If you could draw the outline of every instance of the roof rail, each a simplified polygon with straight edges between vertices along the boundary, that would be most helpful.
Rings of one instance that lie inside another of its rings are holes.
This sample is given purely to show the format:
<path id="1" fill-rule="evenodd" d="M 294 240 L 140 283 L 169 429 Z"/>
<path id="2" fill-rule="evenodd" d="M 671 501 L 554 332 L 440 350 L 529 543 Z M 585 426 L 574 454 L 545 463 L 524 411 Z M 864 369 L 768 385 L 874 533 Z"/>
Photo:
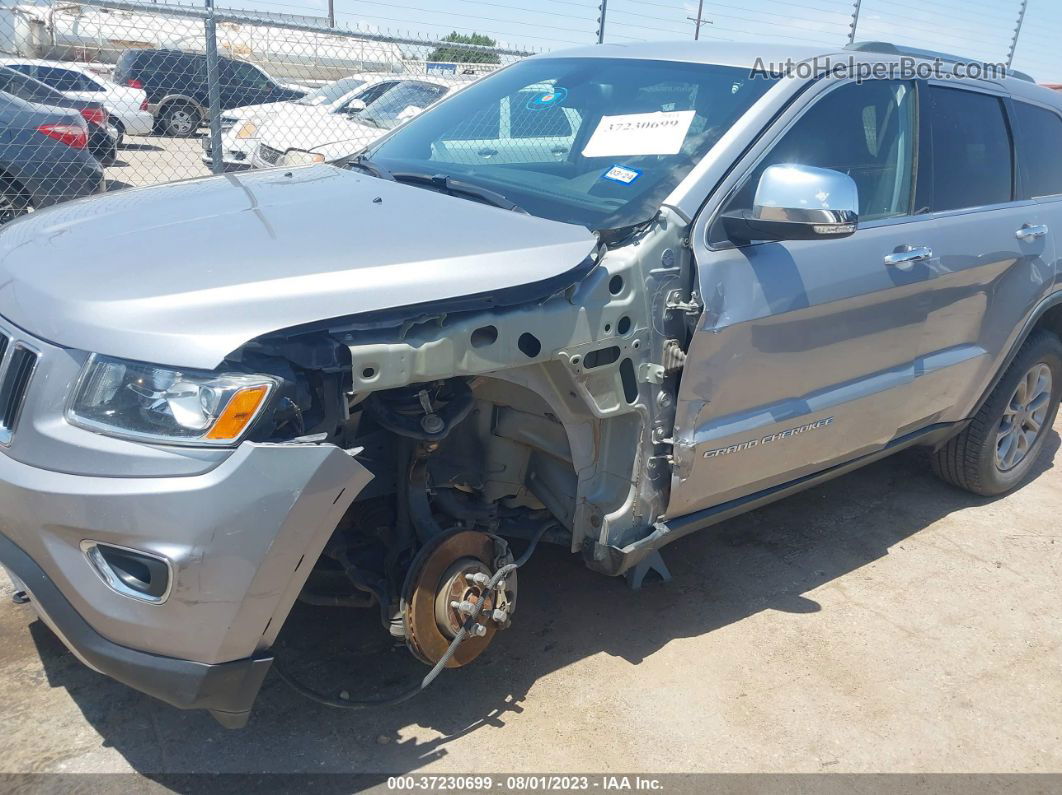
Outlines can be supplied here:
<path id="1" fill-rule="evenodd" d="M 857 42 L 847 45 L 844 49 L 852 51 L 895 55 L 904 55 L 914 57 L 930 59 L 937 59 L 949 63 L 984 63 L 977 59 L 947 53 L 895 44 L 889 42 L 873 41 Z M 1030 82 L 1036 82 L 1029 74 L 1009 68 L 1006 75 Z"/>

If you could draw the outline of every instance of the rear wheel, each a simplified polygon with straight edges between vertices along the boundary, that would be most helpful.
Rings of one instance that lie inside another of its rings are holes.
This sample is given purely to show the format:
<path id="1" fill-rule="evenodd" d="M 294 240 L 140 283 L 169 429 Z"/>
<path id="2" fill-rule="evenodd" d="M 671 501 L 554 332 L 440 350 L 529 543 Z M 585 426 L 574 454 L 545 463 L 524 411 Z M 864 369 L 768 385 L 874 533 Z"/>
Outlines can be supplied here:
<path id="1" fill-rule="evenodd" d="M 32 204 L 22 188 L 16 183 L 8 179 L 0 178 L 0 224 L 6 223 L 33 210 Z"/>
<path id="2" fill-rule="evenodd" d="M 192 105 L 184 103 L 176 102 L 169 105 L 164 109 L 160 118 L 160 126 L 162 134 L 174 137 L 190 137 L 196 133 L 202 122 L 202 116 L 198 109 Z"/>
<path id="3" fill-rule="evenodd" d="M 1046 331 L 1037 331 L 1030 336 L 984 405 L 964 431 L 935 452 L 932 460 L 935 473 L 949 483 L 977 494 L 988 496 L 1001 494 L 1018 486 L 1036 465 L 1044 449 L 1045 440 L 1054 422 L 1062 393 L 1062 341 Z"/>

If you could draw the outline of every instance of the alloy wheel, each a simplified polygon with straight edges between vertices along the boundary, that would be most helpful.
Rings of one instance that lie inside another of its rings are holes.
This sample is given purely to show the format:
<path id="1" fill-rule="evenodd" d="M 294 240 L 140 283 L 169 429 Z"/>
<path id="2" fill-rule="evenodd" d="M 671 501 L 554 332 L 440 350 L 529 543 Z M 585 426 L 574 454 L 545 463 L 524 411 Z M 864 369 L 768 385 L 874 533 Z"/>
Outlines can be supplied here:
<path id="1" fill-rule="evenodd" d="M 997 431 L 996 444 L 996 466 L 1001 471 L 1010 471 L 1023 462 L 1043 432 L 1047 414 L 1050 407 L 1053 385 L 1052 373 L 1047 364 L 1039 363 L 1031 368 L 1019 382 L 1005 409 Z"/>

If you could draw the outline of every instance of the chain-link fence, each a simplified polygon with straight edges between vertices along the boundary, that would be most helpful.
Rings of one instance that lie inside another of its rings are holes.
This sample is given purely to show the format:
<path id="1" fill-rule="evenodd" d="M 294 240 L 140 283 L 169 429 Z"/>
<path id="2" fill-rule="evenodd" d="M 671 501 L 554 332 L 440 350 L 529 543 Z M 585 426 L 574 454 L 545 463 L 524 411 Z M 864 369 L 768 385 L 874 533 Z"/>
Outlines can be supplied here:
<path id="1" fill-rule="evenodd" d="M 101 190 L 148 185 L 233 170 L 328 161 L 354 153 L 435 102 L 505 64 L 530 54 L 529 50 L 484 46 L 457 35 L 435 40 L 337 28 L 320 18 L 117 0 L 89 0 L 75 4 L 0 8 L 0 123 L 6 134 L 0 153 L 0 219 L 6 220 L 28 210 Z"/>
<path id="2" fill-rule="evenodd" d="M 0 5 L 0 222 L 31 209 L 102 190 L 148 185 L 232 170 L 327 161 L 355 153 L 403 121 L 490 72 L 531 53 L 532 48 L 496 47 L 484 36 L 455 33 L 438 39 L 335 26 L 334 19 L 257 11 L 141 0 L 53 0 L 47 5 Z M 1012 60 L 1016 47 L 1042 53 L 1050 49 L 1041 26 L 1023 25 L 1027 1 L 937 0 L 904 25 L 901 36 L 887 25 L 911 9 L 909 0 L 785 0 L 782 10 L 740 9 L 728 0 L 703 0 L 690 20 L 679 22 L 706 40 L 758 38 L 839 46 L 859 37 L 903 40 L 930 31 L 941 37 L 941 47 L 992 60 Z M 459 132 L 469 160 L 522 158 L 538 146 L 546 158 L 563 153 L 579 120 L 560 113 L 536 113 L 535 103 L 550 86 L 530 86 L 511 96 L 485 116 L 467 120 Z M 597 32 L 573 28 L 569 37 L 594 39 L 674 38 L 681 32 L 667 14 L 688 14 L 685 4 L 645 3 L 644 7 L 599 0 L 566 0 L 564 11 L 553 10 L 542 30 L 532 31 L 533 21 L 520 21 L 530 31 L 556 37 L 565 24 L 587 26 L 586 11 L 597 7 Z M 978 4 L 977 15 L 958 18 L 948 10 L 968 1 Z M 969 28 L 973 17 L 988 19 L 995 34 Z M 439 144 L 452 153 L 460 148 L 456 138 Z M 467 25 L 468 13 L 455 13 Z"/>

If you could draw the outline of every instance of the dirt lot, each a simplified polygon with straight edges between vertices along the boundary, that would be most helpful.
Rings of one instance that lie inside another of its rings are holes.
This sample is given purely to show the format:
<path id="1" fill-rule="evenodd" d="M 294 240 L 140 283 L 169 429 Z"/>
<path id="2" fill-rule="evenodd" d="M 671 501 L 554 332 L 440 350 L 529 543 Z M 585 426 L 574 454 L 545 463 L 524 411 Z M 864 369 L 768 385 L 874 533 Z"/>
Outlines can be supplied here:
<path id="1" fill-rule="evenodd" d="M 975 498 L 934 481 L 917 452 L 909 452 L 672 545 L 665 551 L 675 581 L 632 594 L 621 581 L 596 576 L 557 548 L 543 548 L 521 575 L 521 607 L 515 623 L 473 667 L 443 674 L 429 692 L 401 707 L 370 713 L 337 712 L 301 699 L 271 674 L 247 729 L 228 733 L 204 713 L 182 713 L 93 673 L 78 663 L 25 607 L 0 601 L 0 714 L 5 736 L 0 748 L 0 771 L 139 771 L 147 775 L 200 771 L 512 772 L 709 771 L 1062 771 L 1062 455 L 1059 451 L 1059 422 L 1034 482 L 998 501 Z M 396 690 L 425 671 L 402 651 L 391 651 L 370 620 L 338 609 L 298 607 L 285 629 L 282 652 L 302 677 L 321 689 L 347 688 L 354 697 Z M 308 654 L 319 643 L 328 657 L 316 663 Z"/>

